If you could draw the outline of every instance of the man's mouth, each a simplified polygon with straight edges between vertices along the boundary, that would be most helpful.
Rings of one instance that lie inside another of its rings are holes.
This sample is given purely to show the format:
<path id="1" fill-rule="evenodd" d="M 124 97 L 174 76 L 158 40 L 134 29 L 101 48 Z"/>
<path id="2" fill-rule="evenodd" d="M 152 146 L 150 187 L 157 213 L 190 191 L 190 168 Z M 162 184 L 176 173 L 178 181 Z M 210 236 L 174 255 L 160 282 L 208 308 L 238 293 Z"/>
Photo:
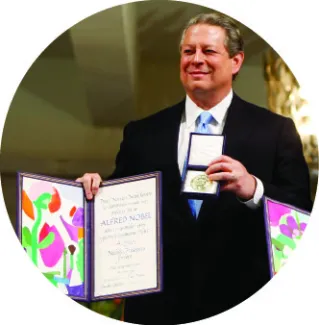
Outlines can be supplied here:
<path id="1" fill-rule="evenodd" d="M 203 76 L 208 74 L 210 72 L 202 71 L 192 71 L 188 72 L 190 75 L 198 77 Z"/>

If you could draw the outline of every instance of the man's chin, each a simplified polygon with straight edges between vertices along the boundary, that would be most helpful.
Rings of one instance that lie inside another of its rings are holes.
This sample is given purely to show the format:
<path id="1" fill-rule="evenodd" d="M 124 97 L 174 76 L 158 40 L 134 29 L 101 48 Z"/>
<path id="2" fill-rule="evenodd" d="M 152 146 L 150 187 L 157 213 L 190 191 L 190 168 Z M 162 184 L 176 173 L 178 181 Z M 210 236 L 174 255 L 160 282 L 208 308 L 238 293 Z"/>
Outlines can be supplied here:
<path id="1" fill-rule="evenodd" d="M 208 84 L 200 81 L 194 81 L 194 82 L 186 84 L 186 86 L 184 83 L 184 87 L 187 92 L 196 93 L 203 93 L 210 92 L 214 89 L 212 85 L 206 85 Z"/>
<path id="2" fill-rule="evenodd" d="M 195 85 L 197 86 L 193 86 L 191 90 L 194 93 L 203 93 L 207 92 L 211 90 L 211 88 L 199 85 Z"/>

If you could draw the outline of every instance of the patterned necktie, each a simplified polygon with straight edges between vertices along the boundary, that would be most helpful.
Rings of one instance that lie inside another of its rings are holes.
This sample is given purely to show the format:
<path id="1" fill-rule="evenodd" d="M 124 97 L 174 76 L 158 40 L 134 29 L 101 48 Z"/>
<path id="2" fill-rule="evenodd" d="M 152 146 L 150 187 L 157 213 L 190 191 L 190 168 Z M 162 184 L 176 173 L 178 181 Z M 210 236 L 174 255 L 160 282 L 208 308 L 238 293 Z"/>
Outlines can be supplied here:
<path id="1" fill-rule="evenodd" d="M 197 128 L 196 128 L 195 132 L 208 134 L 213 133 L 208 129 L 208 124 L 213 120 L 213 116 L 209 112 L 205 111 L 199 115 L 198 120 Z M 203 201 L 201 200 L 193 200 L 189 199 L 188 201 L 193 215 L 197 218 Z"/>

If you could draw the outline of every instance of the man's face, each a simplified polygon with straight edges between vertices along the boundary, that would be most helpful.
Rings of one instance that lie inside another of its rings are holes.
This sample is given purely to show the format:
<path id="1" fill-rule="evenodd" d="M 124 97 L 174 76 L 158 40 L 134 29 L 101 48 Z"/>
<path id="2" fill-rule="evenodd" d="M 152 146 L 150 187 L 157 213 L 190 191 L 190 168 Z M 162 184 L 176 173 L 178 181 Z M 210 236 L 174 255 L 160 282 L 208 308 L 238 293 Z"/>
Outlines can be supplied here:
<path id="1" fill-rule="evenodd" d="M 180 76 L 181 81 L 187 92 L 205 91 L 211 91 L 230 90 L 232 83 L 232 76 L 239 71 L 243 60 L 243 53 L 238 54 L 231 59 L 225 46 L 225 41 L 226 33 L 221 27 L 204 24 L 199 24 L 190 27 L 186 32 L 184 39 L 181 45 Z"/>

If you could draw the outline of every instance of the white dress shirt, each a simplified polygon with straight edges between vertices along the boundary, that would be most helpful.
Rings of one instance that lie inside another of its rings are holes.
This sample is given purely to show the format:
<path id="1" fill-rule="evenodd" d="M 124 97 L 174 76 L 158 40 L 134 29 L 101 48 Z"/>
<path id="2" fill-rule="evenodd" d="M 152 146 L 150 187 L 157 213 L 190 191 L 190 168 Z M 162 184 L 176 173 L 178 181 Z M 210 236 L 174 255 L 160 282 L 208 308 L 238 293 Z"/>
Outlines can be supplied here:
<path id="1" fill-rule="evenodd" d="M 180 126 L 178 146 L 178 161 L 180 173 L 182 175 L 183 168 L 187 153 L 190 134 L 191 132 L 195 132 L 196 126 L 196 121 L 198 117 L 203 111 L 203 109 L 199 107 L 191 100 L 189 96 L 186 96 L 185 109 L 185 113 L 182 118 Z M 210 109 L 209 111 L 214 118 L 212 122 L 208 126 L 212 134 L 222 134 L 225 123 L 228 110 L 233 97 L 233 91 L 231 90 L 227 96 L 219 103 L 215 106 Z M 253 210 L 259 206 L 264 193 L 264 190 L 262 182 L 254 176 L 256 180 L 256 188 L 254 196 L 251 200 L 247 201 L 239 201 L 246 205 Z"/>

